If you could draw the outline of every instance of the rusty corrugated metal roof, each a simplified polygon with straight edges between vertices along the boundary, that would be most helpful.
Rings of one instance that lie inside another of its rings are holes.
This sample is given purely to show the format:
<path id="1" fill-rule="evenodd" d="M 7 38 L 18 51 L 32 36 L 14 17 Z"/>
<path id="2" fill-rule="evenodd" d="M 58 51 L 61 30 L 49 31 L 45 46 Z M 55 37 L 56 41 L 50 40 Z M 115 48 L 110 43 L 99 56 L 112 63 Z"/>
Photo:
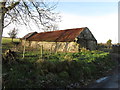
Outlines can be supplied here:
<path id="1" fill-rule="evenodd" d="M 83 28 L 78 28 L 70 29 L 62 30 L 54 31 L 46 32 L 38 33 L 34 35 L 27 39 L 27 40 L 34 41 L 40 41 L 55 42 L 70 42 L 75 40 L 75 38 L 87 27 Z"/>
<path id="2" fill-rule="evenodd" d="M 30 33 L 29 33 L 22 38 L 23 39 L 27 39 L 36 34 L 38 32 L 32 32 Z"/>

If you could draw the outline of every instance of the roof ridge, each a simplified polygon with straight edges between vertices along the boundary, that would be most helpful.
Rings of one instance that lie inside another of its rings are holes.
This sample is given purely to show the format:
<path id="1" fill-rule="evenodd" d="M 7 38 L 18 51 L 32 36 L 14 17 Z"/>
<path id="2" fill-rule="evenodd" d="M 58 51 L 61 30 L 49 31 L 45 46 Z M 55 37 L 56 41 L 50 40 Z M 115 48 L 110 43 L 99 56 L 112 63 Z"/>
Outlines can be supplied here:
<path id="1" fill-rule="evenodd" d="M 43 32 L 39 32 L 42 33 L 46 33 L 55 32 L 62 31 L 73 30 L 80 29 L 84 29 L 88 27 L 83 27 L 81 28 L 75 28 L 62 30 L 51 31 Z M 38 34 L 39 34 L 39 33 L 38 32 Z"/>

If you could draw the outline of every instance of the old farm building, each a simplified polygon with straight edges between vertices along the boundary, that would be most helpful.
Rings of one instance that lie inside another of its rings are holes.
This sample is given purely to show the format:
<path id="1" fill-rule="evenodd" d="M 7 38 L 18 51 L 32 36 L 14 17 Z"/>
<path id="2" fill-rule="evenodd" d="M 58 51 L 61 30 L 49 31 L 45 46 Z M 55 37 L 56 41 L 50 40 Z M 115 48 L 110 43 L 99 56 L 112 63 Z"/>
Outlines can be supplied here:
<path id="1" fill-rule="evenodd" d="M 43 32 L 39 33 L 35 32 L 27 34 L 27 35 L 22 38 L 22 45 L 24 45 L 24 44 L 28 46 L 35 47 L 37 48 L 38 47 L 42 45 L 44 49 L 54 51 L 59 51 L 76 52 L 80 50 L 80 48 L 84 48 L 83 47 L 90 50 L 95 50 L 97 46 L 97 41 L 91 32 L 87 27 L 83 28 L 77 28 L 71 29 L 61 30 L 55 31 Z"/>

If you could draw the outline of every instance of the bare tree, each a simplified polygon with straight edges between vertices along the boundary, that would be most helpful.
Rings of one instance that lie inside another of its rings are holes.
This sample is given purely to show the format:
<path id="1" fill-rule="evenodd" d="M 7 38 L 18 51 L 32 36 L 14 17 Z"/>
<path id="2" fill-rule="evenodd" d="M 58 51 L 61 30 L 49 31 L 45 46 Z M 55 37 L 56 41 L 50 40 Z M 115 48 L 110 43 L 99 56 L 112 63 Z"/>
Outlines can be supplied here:
<path id="1" fill-rule="evenodd" d="M 51 5 L 51 2 L 45 2 L 45 0 L 40 0 L 38 3 L 37 0 L 34 0 L 34 2 L 29 0 L 2 0 L 2 2 L 0 2 L 0 36 L 1 38 L 2 37 L 3 28 L 4 28 L 11 24 L 12 23 L 23 24 L 30 27 L 31 28 L 32 28 L 30 24 L 30 22 L 32 22 L 36 24 L 39 28 L 44 27 L 48 27 L 52 25 L 54 23 L 52 22 L 57 22 L 60 18 L 58 14 L 58 13 L 51 12 L 56 8 L 57 4 L 58 3 L 53 3 L 55 4 Z M 0 40 L 2 39 L 0 38 Z"/>
<path id="2" fill-rule="evenodd" d="M 18 29 L 13 28 L 15 29 L 9 31 L 8 35 L 12 38 L 12 43 L 13 41 L 13 39 L 17 37 L 18 31 Z"/>
<path id="3" fill-rule="evenodd" d="M 46 26 L 46 27 L 51 25 L 49 24 L 52 24 L 52 22 L 57 22 L 59 20 L 58 13 L 51 12 L 56 8 L 57 4 L 57 3 L 51 5 L 51 2 L 45 2 L 45 0 L 34 0 L 34 2 L 29 0 L 0 0 L 0 67 L 1 69 L 2 60 L 1 56 L 2 50 L 1 46 L 2 46 L 1 44 L 3 29 L 4 28 L 11 24 L 11 23 L 24 24 L 25 26 L 29 26 L 29 27 L 31 26 L 29 22 L 32 22 L 36 24 L 39 28 L 43 26 L 43 27 Z M 0 78 L 1 76 L 3 74 L 0 74 Z M 1 83 L 1 78 L 0 81 Z M 40 2 L 37 2 L 38 1 Z"/>

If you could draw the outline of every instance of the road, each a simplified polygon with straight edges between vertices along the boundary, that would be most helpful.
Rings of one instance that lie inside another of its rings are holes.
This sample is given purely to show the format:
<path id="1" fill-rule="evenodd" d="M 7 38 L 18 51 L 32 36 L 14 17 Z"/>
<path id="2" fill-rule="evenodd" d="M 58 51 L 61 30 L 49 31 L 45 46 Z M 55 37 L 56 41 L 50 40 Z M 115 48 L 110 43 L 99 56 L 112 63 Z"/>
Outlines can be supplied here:
<path id="1" fill-rule="evenodd" d="M 107 76 L 101 78 L 92 83 L 92 84 L 87 87 L 90 88 L 116 88 L 120 90 L 120 54 L 112 53 L 111 56 L 113 60 L 117 61 L 118 64 L 116 68 L 113 69 L 111 73 Z"/>

